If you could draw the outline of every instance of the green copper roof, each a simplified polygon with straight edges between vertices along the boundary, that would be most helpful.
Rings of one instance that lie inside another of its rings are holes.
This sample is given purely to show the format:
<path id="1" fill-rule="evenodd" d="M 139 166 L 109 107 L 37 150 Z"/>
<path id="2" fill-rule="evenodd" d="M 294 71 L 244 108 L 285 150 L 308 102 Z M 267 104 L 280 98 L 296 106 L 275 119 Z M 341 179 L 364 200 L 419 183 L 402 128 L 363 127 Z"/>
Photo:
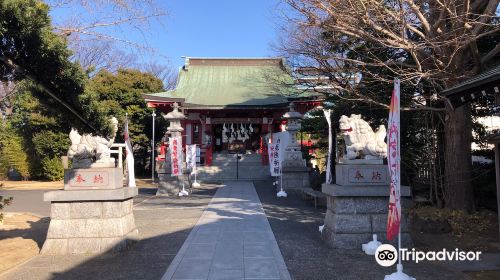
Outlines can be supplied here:
<path id="1" fill-rule="evenodd" d="M 294 92 L 293 79 L 285 70 L 281 59 L 226 59 L 188 58 L 183 68 L 179 70 L 176 89 L 170 91 L 154 94 L 147 94 L 151 96 L 169 98 L 183 98 L 185 104 L 208 106 L 261 106 L 281 104 L 286 103 L 288 98 L 292 96 Z"/>

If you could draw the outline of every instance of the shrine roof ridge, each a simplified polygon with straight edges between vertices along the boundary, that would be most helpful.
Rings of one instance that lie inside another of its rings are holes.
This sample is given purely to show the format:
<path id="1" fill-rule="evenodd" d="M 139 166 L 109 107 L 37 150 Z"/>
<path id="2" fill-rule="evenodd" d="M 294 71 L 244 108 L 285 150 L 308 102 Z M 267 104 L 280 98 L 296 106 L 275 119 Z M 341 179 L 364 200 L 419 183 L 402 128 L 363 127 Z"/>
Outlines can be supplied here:
<path id="1" fill-rule="evenodd" d="M 292 99 L 311 97 L 311 93 L 305 93 L 297 89 L 295 82 L 283 58 L 196 58 L 186 57 L 186 64 L 179 69 L 177 83 L 175 89 L 159 93 L 152 93 L 143 95 L 147 102 L 180 102 L 184 105 L 200 107 L 248 107 L 279 106 L 288 102 Z"/>

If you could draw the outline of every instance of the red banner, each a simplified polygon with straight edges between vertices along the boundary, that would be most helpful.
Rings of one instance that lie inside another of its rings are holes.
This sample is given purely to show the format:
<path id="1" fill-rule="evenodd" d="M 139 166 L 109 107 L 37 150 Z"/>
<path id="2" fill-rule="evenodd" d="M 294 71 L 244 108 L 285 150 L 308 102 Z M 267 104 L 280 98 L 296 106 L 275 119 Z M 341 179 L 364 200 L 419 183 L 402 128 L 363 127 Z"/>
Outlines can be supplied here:
<path id="1" fill-rule="evenodd" d="M 401 220 L 400 186 L 400 127 L 400 83 L 399 79 L 394 79 L 394 88 L 391 99 L 390 111 L 388 127 L 389 128 L 387 137 L 388 145 L 388 165 L 390 177 L 390 189 L 389 208 L 387 226 L 387 239 L 392 240 L 399 232 Z"/>

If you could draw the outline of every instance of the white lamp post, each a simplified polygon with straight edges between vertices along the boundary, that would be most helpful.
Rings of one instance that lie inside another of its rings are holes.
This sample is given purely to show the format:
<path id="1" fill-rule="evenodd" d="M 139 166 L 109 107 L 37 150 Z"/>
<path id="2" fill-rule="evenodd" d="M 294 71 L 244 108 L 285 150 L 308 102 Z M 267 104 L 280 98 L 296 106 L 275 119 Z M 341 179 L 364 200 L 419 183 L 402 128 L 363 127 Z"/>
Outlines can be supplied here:
<path id="1" fill-rule="evenodd" d="M 152 113 L 152 138 L 151 142 L 152 150 L 151 160 L 152 176 L 152 182 L 154 185 L 155 179 L 154 180 L 155 165 L 155 117 L 156 115 L 154 110 Z"/>

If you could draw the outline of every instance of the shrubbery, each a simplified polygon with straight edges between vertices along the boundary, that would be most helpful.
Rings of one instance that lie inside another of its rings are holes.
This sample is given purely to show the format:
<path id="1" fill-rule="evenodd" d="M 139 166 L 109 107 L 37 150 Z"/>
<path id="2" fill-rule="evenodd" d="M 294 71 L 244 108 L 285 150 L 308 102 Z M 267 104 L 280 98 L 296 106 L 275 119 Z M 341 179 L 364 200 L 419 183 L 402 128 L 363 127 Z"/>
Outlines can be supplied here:
<path id="1" fill-rule="evenodd" d="M 31 141 L 37 158 L 39 163 L 37 167 L 37 177 L 45 180 L 54 181 L 63 179 L 64 171 L 60 156 L 65 155 L 70 144 L 70 142 L 67 134 L 61 132 L 43 131 L 42 132 L 34 134 Z"/>
<path id="2" fill-rule="evenodd" d="M 66 154 L 70 142 L 68 136 L 69 129 L 68 120 L 64 118 L 56 112 L 52 112 L 52 108 L 41 103 L 33 96 L 37 94 L 37 88 L 28 82 L 23 82 L 18 85 L 18 91 L 12 100 L 13 107 L 12 114 L 8 116 L 7 123 L 12 127 L 12 131 L 18 134 L 23 140 L 17 142 L 22 144 L 23 149 L 29 156 L 29 161 L 26 163 L 29 168 L 30 179 L 53 180 L 61 180 L 63 169 L 60 161 L 60 157 Z"/>
<path id="3" fill-rule="evenodd" d="M 51 158 L 47 157 L 41 161 L 41 170 L 44 178 L 50 181 L 55 181 L 63 179 L 64 175 L 64 169 L 60 158 L 55 157 Z"/>
<path id="4" fill-rule="evenodd" d="M 1 210 L 12 201 L 12 197 L 6 198 L 5 198 L 2 196 L 0 196 L 0 210 Z M 3 213 L 0 212 L 0 224 L 3 220 Z"/>
<path id="5" fill-rule="evenodd" d="M 51 158 L 58 157 L 62 155 L 65 155 L 70 145 L 70 140 L 68 134 L 60 132 L 47 131 L 43 131 L 33 135 L 32 140 L 33 145 L 36 153 L 38 157 L 43 158 Z"/>
<path id="6" fill-rule="evenodd" d="M 0 178 L 6 178 L 10 175 L 17 174 L 23 179 L 27 179 L 29 176 L 29 169 L 28 156 L 25 149 L 23 147 L 23 139 L 15 130 L 4 125 L 0 123 Z"/>
<path id="7" fill-rule="evenodd" d="M 6 198 L 2 196 L 0 196 L 0 211 L 3 210 L 4 206 L 9 205 L 13 198 L 11 197 Z M 3 219 L 3 213 L 0 212 L 0 224 L 2 223 Z M 0 190 L 3 186 L 3 184 L 0 184 Z"/>

